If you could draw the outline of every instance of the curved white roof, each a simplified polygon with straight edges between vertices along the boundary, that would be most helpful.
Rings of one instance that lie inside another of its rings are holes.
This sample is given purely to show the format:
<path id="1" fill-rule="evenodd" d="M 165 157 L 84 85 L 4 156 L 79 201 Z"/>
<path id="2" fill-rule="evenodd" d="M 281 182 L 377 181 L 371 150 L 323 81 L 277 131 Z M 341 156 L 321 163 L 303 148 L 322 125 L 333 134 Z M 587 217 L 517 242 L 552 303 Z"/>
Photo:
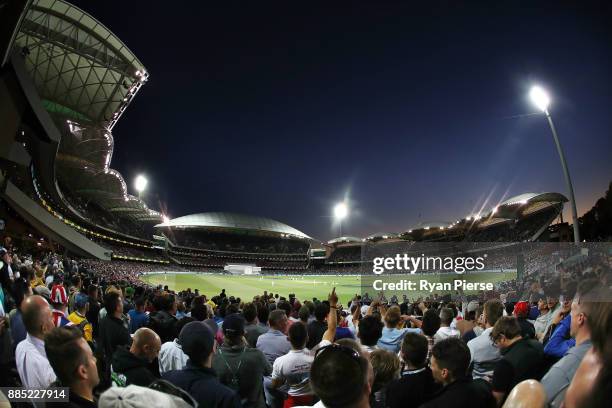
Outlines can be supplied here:
<path id="1" fill-rule="evenodd" d="M 174 227 L 197 228 L 216 228 L 243 229 L 278 233 L 291 235 L 297 237 L 310 239 L 310 237 L 302 232 L 290 226 L 275 220 L 267 218 L 234 213 L 220 212 L 208 212 L 182 216 L 157 225 L 156 228 L 170 228 Z"/>
<path id="2" fill-rule="evenodd" d="M 360 238 L 352 236 L 343 236 L 328 241 L 327 243 L 329 244 L 344 243 L 360 243 L 364 241 Z"/>

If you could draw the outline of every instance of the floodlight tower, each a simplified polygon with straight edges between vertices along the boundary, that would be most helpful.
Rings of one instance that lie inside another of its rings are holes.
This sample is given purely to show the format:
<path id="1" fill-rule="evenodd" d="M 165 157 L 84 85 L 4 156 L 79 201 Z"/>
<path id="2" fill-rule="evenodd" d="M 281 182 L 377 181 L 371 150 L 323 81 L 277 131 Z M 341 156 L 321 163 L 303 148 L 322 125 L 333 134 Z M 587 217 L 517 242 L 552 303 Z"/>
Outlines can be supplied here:
<path id="1" fill-rule="evenodd" d="M 551 116 L 548 110 L 548 107 L 550 103 L 550 98 L 547 92 L 539 86 L 533 86 L 530 91 L 529 95 L 535 106 L 545 113 L 552 132 L 553 137 L 560 159 L 568 191 L 572 213 L 572 217 L 574 236 L 574 242 L 576 243 L 580 242 L 579 227 L 578 222 L 577 211 L 574 193 L 569 172 L 564 153 L 562 148 Z"/>
<path id="2" fill-rule="evenodd" d="M 134 184 L 135 188 L 138 193 L 138 198 L 142 200 L 142 192 L 146 189 L 148 182 L 147 178 L 146 177 L 142 175 L 138 175 L 135 180 Z"/>
<path id="3" fill-rule="evenodd" d="M 340 230 L 340 236 L 342 236 L 342 220 L 348 216 L 348 207 L 346 203 L 345 202 L 341 202 L 337 204 L 336 204 L 334 208 L 334 215 L 335 219 L 339 222 Z"/>

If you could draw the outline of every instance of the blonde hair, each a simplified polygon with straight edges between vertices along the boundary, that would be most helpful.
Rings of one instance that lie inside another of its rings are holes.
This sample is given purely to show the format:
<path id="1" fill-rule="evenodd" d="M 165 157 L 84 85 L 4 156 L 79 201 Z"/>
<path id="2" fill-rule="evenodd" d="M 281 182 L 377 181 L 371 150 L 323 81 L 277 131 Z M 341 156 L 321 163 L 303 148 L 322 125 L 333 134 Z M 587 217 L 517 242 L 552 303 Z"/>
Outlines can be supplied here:
<path id="1" fill-rule="evenodd" d="M 400 323 L 401 319 L 401 312 L 399 307 L 397 306 L 392 306 L 392 307 L 388 309 L 385 315 L 384 320 L 388 327 L 395 327 Z"/>
<path id="2" fill-rule="evenodd" d="M 384 349 L 378 349 L 370 352 L 370 359 L 374 373 L 374 377 L 373 392 L 377 391 L 383 388 L 391 381 L 400 377 L 400 362 L 397 355 Z"/>

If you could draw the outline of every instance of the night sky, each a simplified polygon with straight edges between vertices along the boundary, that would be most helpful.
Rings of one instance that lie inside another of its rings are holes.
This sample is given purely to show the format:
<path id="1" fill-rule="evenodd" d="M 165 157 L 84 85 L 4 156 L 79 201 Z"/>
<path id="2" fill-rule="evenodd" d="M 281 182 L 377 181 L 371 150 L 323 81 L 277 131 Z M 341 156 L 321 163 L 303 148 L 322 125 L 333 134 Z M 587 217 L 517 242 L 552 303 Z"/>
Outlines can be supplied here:
<path id="1" fill-rule="evenodd" d="M 117 34 L 146 67 L 151 76 L 114 129 L 115 149 L 112 165 L 123 174 L 130 189 L 137 174 L 146 173 L 150 182 L 145 198 L 151 207 L 165 211 L 172 218 L 197 212 L 229 211 L 275 218 L 320 239 L 334 238 L 339 232 L 331 217 L 333 204 L 348 196 L 352 212 L 341 228 L 344 235 L 364 236 L 377 232 L 399 232 L 429 221 L 451 221 L 493 206 L 508 197 L 525 192 L 566 192 L 561 165 L 545 118 L 526 99 L 530 85 L 537 83 L 549 89 L 553 101 L 550 108 L 567 156 L 580 214 L 591 208 L 597 198 L 603 195 L 612 177 L 612 7 L 603 2 L 579 6 L 527 1 L 495 2 L 496 7 L 457 6 L 450 1 L 425 9 L 423 4 L 338 4 L 303 2 L 134 2 L 104 0 L 74 2 Z"/>

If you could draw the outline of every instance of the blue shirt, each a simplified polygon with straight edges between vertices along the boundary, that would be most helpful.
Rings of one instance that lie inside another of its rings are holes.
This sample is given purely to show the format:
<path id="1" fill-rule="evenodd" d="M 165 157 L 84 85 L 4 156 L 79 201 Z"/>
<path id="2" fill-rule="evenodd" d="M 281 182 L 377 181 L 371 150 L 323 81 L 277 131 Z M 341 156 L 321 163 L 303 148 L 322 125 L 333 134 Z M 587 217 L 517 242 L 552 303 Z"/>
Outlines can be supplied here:
<path id="1" fill-rule="evenodd" d="M 559 324 L 555 329 L 544 349 L 545 354 L 558 358 L 563 357 L 570 348 L 575 346 L 575 339 L 570 338 L 571 314 L 568 314 Z"/>
<path id="2" fill-rule="evenodd" d="M 270 329 L 268 332 L 263 334 L 258 337 L 256 345 L 257 349 L 263 352 L 268 362 L 272 365 L 277 358 L 286 354 L 291 350 L 291 345 L 286 334 L 284 334 L 278 330 Z"/>
<path id="3" fill-rule="evenodd" d="M 416 328 L 405 328 L 401 329 L 384 327 L 382 333 L 382 337 L 378 340 L 377 347 L 396 353 L 400 351 L 402 341 L 405 335 L 410 332 L 420 334 L 422 329 Z"/>
<path id="4" fill-rule="evenodd" d="M 146 326 L 147 322 L 148 324 L 149 316 L 144 312 L 140 312 L 135 309 L 133 309 L 128 312 L 128 314 L 130 317 L 130 333 L 133 333 L 140 328 Z"/>

